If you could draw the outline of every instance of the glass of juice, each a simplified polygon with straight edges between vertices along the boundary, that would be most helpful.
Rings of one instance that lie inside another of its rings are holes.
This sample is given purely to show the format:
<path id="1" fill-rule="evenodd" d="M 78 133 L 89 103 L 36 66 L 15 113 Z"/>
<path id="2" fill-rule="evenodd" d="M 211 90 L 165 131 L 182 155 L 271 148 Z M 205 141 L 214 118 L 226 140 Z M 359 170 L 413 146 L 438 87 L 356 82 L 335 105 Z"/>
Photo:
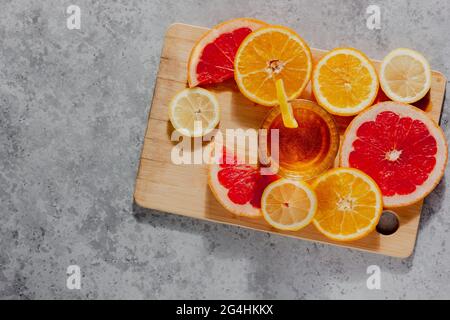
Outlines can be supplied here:
<path id="1" fill-rule="evenodd" d="M 333 117 L 326 111 L 314 102 L 307 100 L 298 99 L 290 102 L 293 110 L 294 116 L 298 124 L 298 128 L 286 128 L 283 124 L 281 113 L 279 108 L 273 108 L 263 122 L 262 128 L 268 130 L 265 138 L 267 153 L 271 161 L 276 161 L 279 167 L 279 173 L 282 177 L 306 180 L 312 179 L 333 166 L 339 146 L 339 135 L 337 126 Z M 273 129 L 279 129 L 279 145 L 278 160 L 271 157 L 270 152 L 272 149 L 272 140 L 270 132 Z"/>

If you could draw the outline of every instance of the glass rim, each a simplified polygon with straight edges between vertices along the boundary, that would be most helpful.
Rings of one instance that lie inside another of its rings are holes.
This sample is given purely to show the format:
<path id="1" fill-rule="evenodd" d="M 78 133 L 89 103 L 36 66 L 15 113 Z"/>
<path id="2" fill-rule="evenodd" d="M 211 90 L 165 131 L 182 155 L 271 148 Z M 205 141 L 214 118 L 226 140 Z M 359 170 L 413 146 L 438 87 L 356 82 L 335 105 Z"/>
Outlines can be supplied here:
<path id="1" fill-rule="evenodd" d="M 340 137 L 337 125 L 334 117 L 323 108 L 316 103 L 312 101 L 304 99 L 295 99 L 290 102 L 293 109 L 306 109 L 315 113 L 324 120 L 328 129 L 330 136 L 330 145 L 325 157 L 317 164 L 313 163 L 308 169 L 302 170 L 295 170 L 285 167 L 278 160 L 277 162 L 279 169 L 279 174 L 283 177 L 293 179 L 309 180 L 314 178 L 333 166 L 339 149 L 340 141 Z M 278 106 L 274 106 L 266 116 L 261 124 L 261 128 L 269 131 L 270 126 L 277 117 L 282 113 Z M 271 158 L 267 145 L 268 133 L 264 138 L 264 141 L 266 157 L 272 161 L 276 161 Z"/>

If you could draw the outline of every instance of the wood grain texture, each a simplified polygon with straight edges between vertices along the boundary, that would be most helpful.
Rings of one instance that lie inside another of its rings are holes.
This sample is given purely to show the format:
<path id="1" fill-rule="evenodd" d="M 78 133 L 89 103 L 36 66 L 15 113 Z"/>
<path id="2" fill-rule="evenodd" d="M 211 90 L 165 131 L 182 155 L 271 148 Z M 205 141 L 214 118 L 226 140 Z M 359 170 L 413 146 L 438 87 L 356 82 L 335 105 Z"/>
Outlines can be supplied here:
<path id="1" fill-rule="evenodd" d="M 413 251 L 416 239 L 422 205 L 422 201 L 411 206 L 394 210 L 399 217 L 400 226 L 397 232 L 389 236 L 384 236 L 374 232 L 362 239 L 347 243 L 340 243 L 329 240 L 319 233 L 312 224 L 297 232 L 275 230 L 262 219 L 252 219 L 234 216 L 222 207 L 214 197 L 207 184 L 207 167 L 203 165 L 176 165 L 171 162 L 171 150 L 176 143 L 169 140 L 173 129 L 168 118 L 168 102 L 177 92 L 186 87 L 187 71 L 187 61 L 191 50 L 196 41 L 207 29 L 183 24 L 174 24 L 169 27 L 166 35 L 157 78 L 135 187 L 134 198 L 137 204 L 143 207 L 194 218 L 229 224 L 292 237 L 363 250 L 396 257 L 409 257 Z M 232 80 L 210 88 L 217 94 L 221 108 L 220 129 L 233 128 L 259 128 L 269 109 L 265 107 L 256 105 L 241 95 Z M 439 121 L 445 92 L 446 79 L 441 73 L 433 71 L 432 86 L 430 93 L 415 105 L 427 112 L 435 121 Z M 314 60 L 318 59 L 327 51 L 312 49 Z M 314 100 L 309 86 L 300 97 Z M 348 119 L 338 117 L 337 121 L 341 129 L 345 129 Z M 380 62 L 374 61 L 377 68 Z"/>

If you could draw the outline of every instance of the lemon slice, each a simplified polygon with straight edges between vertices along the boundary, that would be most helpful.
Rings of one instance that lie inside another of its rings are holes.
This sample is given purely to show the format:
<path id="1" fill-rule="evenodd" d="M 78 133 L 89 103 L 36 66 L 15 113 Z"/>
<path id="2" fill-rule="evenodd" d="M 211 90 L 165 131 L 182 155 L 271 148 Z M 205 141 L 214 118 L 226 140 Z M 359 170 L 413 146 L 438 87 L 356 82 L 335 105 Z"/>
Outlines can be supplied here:
<path id="1" fill-rule="evenodd" d="M 375 229 L 381 215 L 383 207 L 381 191 L 375 181 L 366 174 L 359 170 L 348 168 L 335 168 L 327 172 L 315 180 L 312 186 L 316 193 L 319 205 L 315 216 L 313 222 L 319 231 L 332 240 L 341 241 L 350 241 L 359 239 L 367 235 Z"/>
<path id="2" fill-rule="evenodd" d="M 312 220 L 317 208 L 317 199 L 315 193 L 307 183 L 297 180 L 280 179 L 272 183 L 266 187 L 263 193 L 261 201 L 261 208 L 265 219 L 272 227 L 282 230 L 287 230 L 296 231 L 308 225 Z"/>
<path id="3" fill-rule="evenodd" d="M 298 124 L 294 116 L 292 107 L 290 103 L 288 102 L 288 98 L 284 87 L 283 80 L 279 78 L 276 82 L 276 85 L 277 97 L 280 105 L 280 109 L 282 116 L 284 126 L 288 128 L 297 128 Z"/>
<path id="4" fill-rule="evenodd" d="M 169 117 L 172 124 L 175 129 L 182 134 L 189 137 L 198 137 L 203 136 L 209 133 L 215 128 L 219 121 L 220 115 L 220 110 L 218 101 L 214 94 L 202 88 L 189 88 L 181 91 L 173 98 L 169 105 Z"/>
<path id="5" fill-rule="evenodd" d="M 413 103 L 423 98 L 427 93 L 431 86 L 431 69 L 429 63 L 420 53 L 410 49 L 402 48 L 398 48 L 389 53 L 383 60 L 380 70 L 380 83 L 383 90 L 388 97 L 394 101 L 406 103 Z"/>

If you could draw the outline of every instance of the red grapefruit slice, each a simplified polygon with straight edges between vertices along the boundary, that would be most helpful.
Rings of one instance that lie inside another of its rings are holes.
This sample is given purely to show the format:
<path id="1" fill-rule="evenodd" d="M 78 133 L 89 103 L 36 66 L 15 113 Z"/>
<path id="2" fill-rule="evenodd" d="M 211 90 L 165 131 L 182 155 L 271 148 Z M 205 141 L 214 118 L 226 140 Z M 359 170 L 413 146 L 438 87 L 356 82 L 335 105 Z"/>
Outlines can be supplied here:
<path id="1" fill-rule="evenodd" d="M 234 59 L 237 51 L 242 41 L 253 31 L 254 31 L 268 24 L 255 19 L 243 18 L 238 18 L 221 23 L 208 31 L 196 44 L 191 52 L 188 64 L 188 82 L 190 87 L 219 83 L 234 77 Z"/>
<path id="2" fill-rule="evenodd" d="M 261 175 L 257 165 L 244 164 L 239 160 L 245 159 L 244 155 L 235 155 L 223 146 L 223 153 L 216 156 L 216 161 L 209 165 L 209 171 L 208 182 L 211 190 L 218 201 L 228 210 L 236 215 L 254 218 L 262 216 L 261 209 L 261 200 L 262 194 L 267 185 L 279 178 L 277 175 Z"/>
<path id="3" fill-rule="evenodd" d="M 448 156 L 448 149 L 446 140 L 442 129 L 421 110 L 408 104 L 392 102 L 383 102 L 377 104 L 358 115 L 350 124 L 345 132 L 340 161 L 341 166 L 357 168 L 365 172 L 376 181 L 382 191 L 384 207 L 398 207 L 412 204 L 422 199 L 434 189 L 441 179 L 444 173 Z"/>

